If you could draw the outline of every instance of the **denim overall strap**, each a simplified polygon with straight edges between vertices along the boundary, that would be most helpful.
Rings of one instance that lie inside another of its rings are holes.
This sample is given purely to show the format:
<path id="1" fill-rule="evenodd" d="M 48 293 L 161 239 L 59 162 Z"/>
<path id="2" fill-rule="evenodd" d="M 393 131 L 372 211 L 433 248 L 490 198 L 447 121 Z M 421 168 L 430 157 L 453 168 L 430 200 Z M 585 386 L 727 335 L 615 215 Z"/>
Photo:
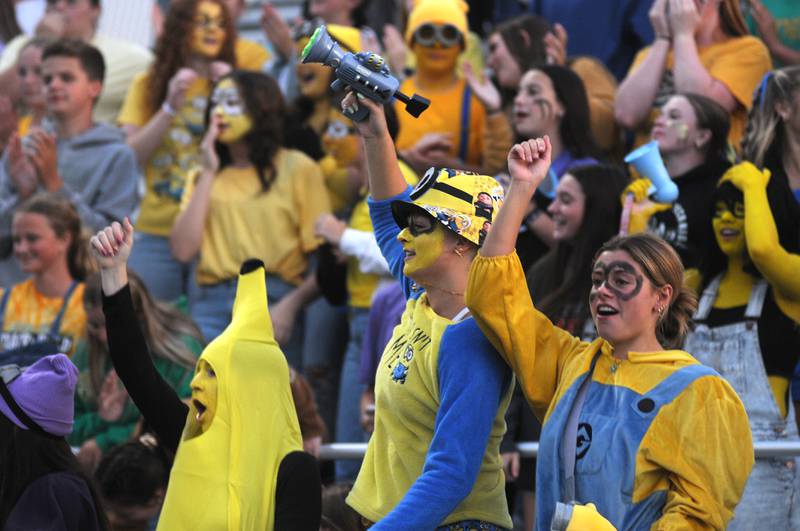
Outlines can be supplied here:
<path id="1" fill-rule="evenodd" d="M 2 299 L 0 299 L 0 330 L 2 330 L 4 323 L 4 318 L 7 305 L 12 290 L 14 286 L 10 286 L 5 289 Z"/>
<path id="2" fill-rule="evenodd" d="M 73 281 L 69 287 L 63 298 L 61 307 L 56 317 L 51 325 L 49 332 L 51 336 L 58 336 L 63 318 L 71 298 L 78 284 L 78 281 Z"/>
<path id="3" fill-rule="evenodd" d="M 471 99 L 471 89 L 469 83 L 465 83 L 462 99 L 460 140 L 459 151 L 459 157 L 462 162 L 466 162 L 469 148 L 470 109 Z"/>

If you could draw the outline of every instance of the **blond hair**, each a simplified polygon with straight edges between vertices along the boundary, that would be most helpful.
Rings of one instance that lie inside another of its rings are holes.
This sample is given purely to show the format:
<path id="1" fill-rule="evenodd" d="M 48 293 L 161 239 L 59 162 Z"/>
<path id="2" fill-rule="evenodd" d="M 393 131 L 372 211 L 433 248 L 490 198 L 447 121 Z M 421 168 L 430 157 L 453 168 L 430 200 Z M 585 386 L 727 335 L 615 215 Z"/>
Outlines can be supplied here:
<path id="1" fill-rule="evenodd" d="M 781 118 L 776 110 L 776 104 L 781 103 L 791 104 L 792 96 L 800 86 L 800 66 L 792 66 L 768 72 L 764 77 L 755 95 L 742 143 L 742 153 L 744 158 L 752 162 L 758 167 L 763 167 L 766 153 L 776 141 L 782 143 L 784 134 Z"/>

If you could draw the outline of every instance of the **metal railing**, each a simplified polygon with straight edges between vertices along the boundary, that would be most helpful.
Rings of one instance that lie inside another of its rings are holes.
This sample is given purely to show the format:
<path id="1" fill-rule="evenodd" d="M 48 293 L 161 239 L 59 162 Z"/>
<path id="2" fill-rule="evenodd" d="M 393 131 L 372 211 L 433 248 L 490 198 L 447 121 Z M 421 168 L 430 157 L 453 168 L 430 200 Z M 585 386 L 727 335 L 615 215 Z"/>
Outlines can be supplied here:
<path id="1" fill-rule="evenodd" d="M 346 459 L 357 459 L 363 457 L 367 447 L 367 443 L 333 443 L 322 445 L 319 458 L 323 460 Z M 771 441 L 769 442 L 759 442 L 754 445 L 756 458 L 781 457 L 789 457 L 800 456 L 800 441 Z M 522 457 L 537 457 L 539 443 L 535 442 L 522 442 L 516 445 Z"/>

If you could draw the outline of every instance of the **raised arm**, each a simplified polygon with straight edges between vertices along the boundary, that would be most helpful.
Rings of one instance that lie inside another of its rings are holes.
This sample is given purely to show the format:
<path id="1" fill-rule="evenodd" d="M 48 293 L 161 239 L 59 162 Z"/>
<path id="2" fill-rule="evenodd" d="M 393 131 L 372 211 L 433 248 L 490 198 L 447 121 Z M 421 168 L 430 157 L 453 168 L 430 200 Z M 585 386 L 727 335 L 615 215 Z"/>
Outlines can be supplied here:
<path id="1" fill-rule="evenodd" d="M 189 409 L 170 386 L 159 374 L 154 366 L 148 346 L 135 314 L 129 287 L 126 264 L 133 244 L 133 227 L 126 217 L 123 226 L 116 222 L 97 233 L 90 241 L 93 253 L 101 269 L 101 281 L 103 293 L 103 309 L 105 314 L 110 357 L 117 374 L 124 384 L 131 398 L 144 417 L 153 427 L 165 446 L 174 452 L 177 448 Z"/>

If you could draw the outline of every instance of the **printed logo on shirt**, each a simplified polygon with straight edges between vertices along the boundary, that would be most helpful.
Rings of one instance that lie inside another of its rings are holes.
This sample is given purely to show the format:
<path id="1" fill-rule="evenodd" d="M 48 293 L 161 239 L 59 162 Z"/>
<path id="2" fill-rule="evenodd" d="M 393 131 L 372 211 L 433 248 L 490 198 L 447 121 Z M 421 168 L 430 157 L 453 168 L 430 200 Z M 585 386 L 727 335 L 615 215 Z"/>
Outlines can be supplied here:
<path id="1" fill-rule="evenodd" d="M 666 241 L 675 249 L 688 249 L 688 234 L 689 230 L 688 217 L 685 209 L 679 202 L 673 204 L 671 209 L 654 214 L 648 222 L 648 232 L 657 235 Z"/>
<path id="2" fill-rule="evenodd" d="M 409 374 L 409 370 L 415 358 L 415 354 L 428 347 L 431 343 L 431 339 L 425 332 L 416 327 L 410 334 L 402 334 L 396 338 L 389 348 L 389 354 L 387 364 L 392 381 L 396 383 L 404 384 Z"/>
<path id="3" fill-rule="evenodd" d="M 592 439 L 592 428 L 590 424 L 586 423 L 580 423 L 577 430 L 576 453 L 576 460 L 579 460 L 584 457 L 590 448 Z"/>
<path id="4" fill-rule="evenodd" d="M 68 336 L 52 336 L 48 333 L 18 332 L 2 332 L 0 335 L 0 346 L 2 346 L 2 351 L 14 350 L 24 348 L 37 343 L 43 343 L 48 342 L 57 345 L 57 352 L 67 353 L 70 352 L 73 342 L 72 338 Z"/>

